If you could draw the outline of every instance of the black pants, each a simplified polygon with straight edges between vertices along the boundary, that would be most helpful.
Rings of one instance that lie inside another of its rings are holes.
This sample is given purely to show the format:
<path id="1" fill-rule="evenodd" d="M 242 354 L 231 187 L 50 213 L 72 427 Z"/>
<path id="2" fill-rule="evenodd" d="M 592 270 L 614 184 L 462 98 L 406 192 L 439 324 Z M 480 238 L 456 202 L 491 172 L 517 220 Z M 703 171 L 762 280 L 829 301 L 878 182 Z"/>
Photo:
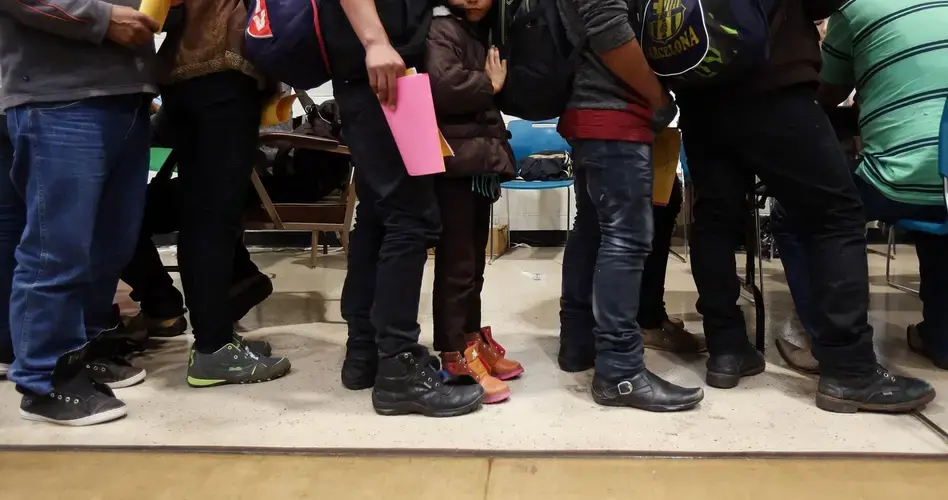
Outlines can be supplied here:
<path id="1" fill-rule="evenodd" d="M 182 195 L 179 203 L 184 214 L 179 233 L 179 264 L 195 340 L 195 348 L 204 352 L 214 351 L 233 339 L 233 326 L 228 293 L 232 282 L 234 247 L 240 232 L 248 179 L 252 171 L 263 99 L 256 80 L 236 71 L 225 71 L 181 82 L 163 89 L 163 102 L 176 135 L 176 150 L 179 155 L 179 173 Z"/>
<path id="2" fill-rule="evenodd" d="M 355 169 L 354 180 L 359 203 L 356 210 L 356 224 L 350 236 L 347 274 L 342 295 L 341 312 L 349 327 L 348 349 L 366 352 L 377 350 L 380 356 L 389 357 L 416 347 L 420 332 L 418 313 L 424 266 L 427 259 L 426 249 L 437 237 L 440 230 L 440 219 L 431 176 L 415 177 L 408 176 L 378 100 L 366 82 L 333 81 L 334 93 L 339 107 L 343 130 Z"/>
<path id="3" fill-rule="evenodd" d="M 664 300 L 667 264 L 673 236 L 678 216 L 682 208 L 683 196 L 680 180 L 676 177 L 672 188 L 672 192 L 668 202 L 665 206 L 653 205 L 652 211 L 653 221 L 653 229 L 652 250 L 645 262 L 643 272 L 638 314 L 638 324 L 643 329 L 650 329 L 661 328 L 664 321 L 668 319 Z"/>
<path id="4" fill-rule="evenodd" d="M 441 177 L 435 180 L 435 190 L 441 214 L 442 232 L 435 251 L 435 263 L 433 299 L 434 349 L 441 352 L 462 352 L 465 348 L 465 334 L 476 332 L 481 329 L 481 294 L 484 282 L 485 254 L 490 232 L 490 212 L 491 200 L 473 191 L 471 178 L 451 178 Z"/>
<path id="5" fill-rule="evenodd" d="M 182 196 L 180 179 L 161 180 L 157 179 L 149 183 L 142 227 L 134 254 L 122 273 L 122 280 L 132 288 L 131 298 L 140 303 L 141 309 L 148 317 L 156 319 L 170 319 L 184 314 L 184 297 L 175 287 L 171 277 L 165 268 L 152 238 L 155 234 L 169 234 L 179 231 L 182 217 L 179 202 Z M 234 284 L 259 272 L 241 238 L 238 237 L 234 246 L 233 273 Z"/>
<path id="6" fill-rule="evenodd" d="M 869 293 L 863 206 L 828 118 L 815 101 L 815 91 L 807 85 L 738 98 L 682 102 L 680 126 L 696 195 L 694 236 L 692 246 L 692 268 L 699 295 L 697 310 L 702 314 L 710 354 L 721 355 L 749 348 L 745 320 L 738 305 L 739 285 L 734 254 L 735 244 L 744 227 L 747 194 L 757 174 L 791 217 L 799 221 L 800 235 L 804 242 L 813 293 L 813 327 L 820 332 L 814 350 L 823 374 L 859 376 L 875 369 L 871 327 L 867 323 Z"/>

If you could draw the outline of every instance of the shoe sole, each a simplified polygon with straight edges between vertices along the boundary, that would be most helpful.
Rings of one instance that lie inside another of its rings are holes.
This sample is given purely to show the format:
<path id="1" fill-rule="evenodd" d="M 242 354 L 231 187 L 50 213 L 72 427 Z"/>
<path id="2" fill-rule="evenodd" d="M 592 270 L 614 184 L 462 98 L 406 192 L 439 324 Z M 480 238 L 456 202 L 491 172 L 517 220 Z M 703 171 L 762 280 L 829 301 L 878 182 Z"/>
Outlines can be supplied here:
<path id="1" fill-rule="evenodd" d="M 146 330 L 149 337 L 154 338 L 174 338 L 185 334 L 187 330 L 188 326 L 187 320 L 183 316 L 172 325 L 168 327 L 146 327 Z"/>
<path id="2" fill-rule="evenodd" d="M 348 383 L 344 380 L 342 380 L 343 387 L 351 391 L 359 391 L 367 389 L 374 387 L 374 379 L 372 382 L 359 384 Z"/>
<path id="3" fill-rule="evenodd" d="M 704 354 L 708 352 L 708 350 L 706 347 L 702 349 L 696 350 L 678 350 L 669 348 L 665 346 L 649 345 L 645 344 L 643 348 L 657 351 L 673 353 L 674 354 Z"/>
<path id="4" fill-rule="evenodd" d="M 109 383 L 105 384 L 112 389 L 118 389 L 130 387 L 138 384 L 144 381 L 147 374 L 143 368 L 139 373 L 127 379 L 119 381 Z"/>
<path id="5" fill-rule="evenodd" d="M 633 405 L 625 404 L 614 399 L 606 398 L 600 396 L 593 391 L 593 400 L 601 406 L 631 408 L 658 413 L 677 412 L 689 410 L 694 408 L 699 405 L 704 398 L 704 391 L 699 392 L 699 396 L 696 400 L 677 405 Z"/>
<path id="6" fill-rule="evenodd" d="M 587 363 L 577 362 L 564 362 L 562 359 L 558 358 L 557 362 L 560 370 L 564 372 L 571 373 L 578 373 L 582 372 L 587 371 L 595 367 L 595 359 L 592 360 Z"/>
<path id="7" fill-rule="evenodd" d="M 446 418 L 460 416 L 474 412 L 482 406 L 486 395 L 482 395 L 474 401 L 463 407 L 445 410 L 432 410 L 424 405 L 413 401 L 407 401 L 391 403 L 379 403 L 373 400 L 373 405 L 377 414 L 384 416 L 397 416 L 415 414 L 420 414 L 427 417 L 438 418 Z"/>
<path id="8" fill-rule="evenodd" d="M 816 397 L 816 403 L 817 407 L 828 412 L 841 413 L 856 413 L 860 411 L 887 413 L 905 413 L 920 409 L 929 403 L 934 400 L 936 394 L 934 390 L 922 397 L 915 400 L 894 404 L 886 405 L 862 403 L 855 401 L 836 398 L 818 393 Z"/>
<path id="9" fill-rule="evenodd" d="M 289 373 L 291 366 L 285 370 L 277 373 L 267 378 L 249 380 L 235 381 L 216 379 L 211 380 L 207 379 L 200 379 L 189 376 L 187 378 L 188 385 L 193 388 L 200 389 L 215 387 L 226 385 L 241 385 L 263 383 L 275 380 L 284 377 Z"/>
<path id="10" fill-rule="evenodd" d="M 760 367 L 749 371 L 741 372 L 739 375 L 716 373 L 708 371 L 706 375 L 706 381 L 709 386 L 720 389 L 730 389 L 738 386 L 742 378 L 750 377 L 758 375 L 764 372 L 766 368 L 766 363 Z"/>
<path id="11" fill-rule="evenodd" d="M 912 345 L 907 336 L 907 345 L 910 351 L 911 352 L 929 361 L 937 368 L 944 370 L 948 370 L 948 359 L 944 362 L 939 362 L 925 353 L 924 349 Z"/>
<path id="12" fill-rule="evenodd" d="M 778 353 L 787 365 L 793 370 L 799 373 L 807 375 L 817 375 L 820 373 L 819 369 L 809 369 L 792 362 L 789 357 L 789 353 L 786 352 L 781 342 L 775 342 L 775 346 Z"/>
<path id="13" fill-rule="evenodd" d="M 495 404 L 503 402 L 509 399 L 511 395 L 511 391 L 512 390 L 508 389 L 497 394 L 485 396 L 483 404 Z"/>
<path id="14" fill-rule="evenodd" d="M 518 377 L 523 374 L 525 370 L 522 367 L 514 371 L 506 374 L 494 374 L 495 377 L 502 381 L 506 381 Z"/>
<path id="15" fill-rule="evenodd" d="M 78 419 L 70 420 L 58 420 L 27 412 L 21 409 L 20 414 L 21 418 L 29 421 L 42 422 L 71 427 L 78 427 L 96 425 L 116 420 L 125 417 L 128 413 L 128 408 L 124 406 L 120 408 L 117 408 Z"/>

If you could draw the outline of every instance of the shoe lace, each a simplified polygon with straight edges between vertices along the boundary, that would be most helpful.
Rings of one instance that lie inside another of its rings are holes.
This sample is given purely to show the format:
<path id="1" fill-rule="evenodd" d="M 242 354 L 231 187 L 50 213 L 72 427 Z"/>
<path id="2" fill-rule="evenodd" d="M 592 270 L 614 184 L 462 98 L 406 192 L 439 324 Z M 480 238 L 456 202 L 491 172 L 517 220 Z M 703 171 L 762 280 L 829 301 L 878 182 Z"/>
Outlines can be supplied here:
<path id="1" fill-rule="evenodd" d="M 255 361 L 259 361 L 260 357 L 255 353 L 244 343 L 240 341 L 239 346 L 244 355 L 250 358 Z"/>

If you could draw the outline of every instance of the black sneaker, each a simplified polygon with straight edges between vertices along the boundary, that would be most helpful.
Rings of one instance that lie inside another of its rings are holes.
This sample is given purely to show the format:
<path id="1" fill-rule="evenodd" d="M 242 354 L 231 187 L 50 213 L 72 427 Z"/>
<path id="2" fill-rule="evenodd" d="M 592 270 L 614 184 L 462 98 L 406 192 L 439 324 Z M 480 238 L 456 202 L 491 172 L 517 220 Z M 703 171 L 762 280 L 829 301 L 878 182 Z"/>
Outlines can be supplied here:
<path id="1" fill-rule="evenodd" d="M 86 363 L 85 368 L 88 375 L 97 383 L 107 386 L 111 389 L 116 389 L 129 387 L 140 383 L 146 379 L 146 370 L 132 366 L 127 360 L 119 356 L 113 356 L 108 358 L 101 358 L 91 362 Z"/>
<path id="2" fill-rule="evenodd" d="M 706 364 L 707 370 L 706 381 L 709 386 L 724 389 L 729 389 L 738 386 L 741 378 L 757 375 L 765 371 L 766 363 L 763 355 L 749 344 L 744 352 L 735 354 L 711 355 Z"/>
<path id="3" fill-rule="evenodd" d="M 379 359 L 377 351 L 374 345 L 369 349 L 361 349 L 347 348 L 346 356 L 342 366 L 341 377 L 342 385 L 349 390 L 361 390 L 373 387 L 378 373 L 379 363 Z"/>
<path id="4" fill-rule="evenodd" d="M 33 394 L 25 391 L 21 401 L 20 414 L 23 419 L 57 424 L 67 426 L 88 426 L 112 421 L 126 416 L 128 411 L 126 405 L 114 396 L 113 392 L 108 387 L 96 383 L 84 372 L 79 372 L 75 377 L 58 384 L 54 382 L 53 391 L 44 395 Z"/>
<path id="5" fill-rule="evenodd" d="M 937 367 L 944 370 L 948 370 L 948 355 L 938 355 L 926 349 L 919 330 L 924 326 L 921 324 L 911 325 L 907 328 L 907 343 L 909 348 L 912 352 L 928 359 Z"/>
<path id="6" fill-rule="evenodd" d="M 480 408 L 485 397 L 484 389 L 471 377 L 462 377 L 446 379 L 440 370 L 440 364 L 437 358 L 430 355 L 424 347 L 419 346 L 409 352 L 405 352 L 393 357 L 380 360 L 379 369 L 372 396 L 373 405 L 376 412 L 381 415 L 395 415 L 420 414 L 431 417 L 449 417 L 458 416 L 473 412 Z"/>
<path id="7" fill-rule="evenodd" d="M 271 279 L 266 275 L 262 273 L 257 273 L 236 283 L 230 288 L 229 295 L 233 317 L 232 318 L 235 323 L 241 320 L 250 310 L 258 305 L 268 298 L 273 293 L 273 285 Z"/>
<path id="8" fill-rule="evenodd" d="M 695 407 L 703 400 L 704 394 L 702 388 L 686 388 L 678 386 L 667 381 L 649 371 L 646 370 L 634 377 L 619 381 L 608 381 L 597 375 L 593 377 L 592 388 L 592 394 L 595 402 L 604 406 L 611 406 L 630 407 L 655 412 L 672 412 L 688 410 Z"/>
<path id="9" fill-rule="evenodd" d="M 927 382 L 915 378 L 893 375 L 880 365 L 872 374 L 859 378 L 842 378 L 823 375 L 820 377 L 816 402 L 818 407 L 827 411 L 841 413 L 854 413 L 860 410 L 878 412 L 908 412 L 922 408 L 935 398 L 935 390 Z"/>
<path id="10" fill-rule="evenodd" d="M 248 347 L 236 341 L 224 346 L 212 354 L 205 354 L 191 348 L 187 380 L 191 387 L 202 388 L 230 384 L 256 383 L 269 381 L 286 375 L 292 367 L 288 359 L 262 356 L 255 353 Z"/>

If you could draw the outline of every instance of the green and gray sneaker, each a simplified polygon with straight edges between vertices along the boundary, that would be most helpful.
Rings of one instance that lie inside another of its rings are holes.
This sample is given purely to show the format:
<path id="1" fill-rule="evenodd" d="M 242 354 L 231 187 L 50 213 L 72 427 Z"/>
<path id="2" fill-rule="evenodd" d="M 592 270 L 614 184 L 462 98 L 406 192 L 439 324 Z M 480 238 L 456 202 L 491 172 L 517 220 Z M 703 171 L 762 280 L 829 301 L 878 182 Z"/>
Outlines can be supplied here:
<path id="1" fill-rule="evenodd" d="M 279 378 L 287 374 L 292 366 L 287 358 L 266 357 L 258 355 L 246 346 L 233 341 L 212 354 L 204 354 L 191 348 L 190 355 L 187 381 L 190 386 L 200 388 L 229 384 L 239 384 L 264 382 Z"/>

